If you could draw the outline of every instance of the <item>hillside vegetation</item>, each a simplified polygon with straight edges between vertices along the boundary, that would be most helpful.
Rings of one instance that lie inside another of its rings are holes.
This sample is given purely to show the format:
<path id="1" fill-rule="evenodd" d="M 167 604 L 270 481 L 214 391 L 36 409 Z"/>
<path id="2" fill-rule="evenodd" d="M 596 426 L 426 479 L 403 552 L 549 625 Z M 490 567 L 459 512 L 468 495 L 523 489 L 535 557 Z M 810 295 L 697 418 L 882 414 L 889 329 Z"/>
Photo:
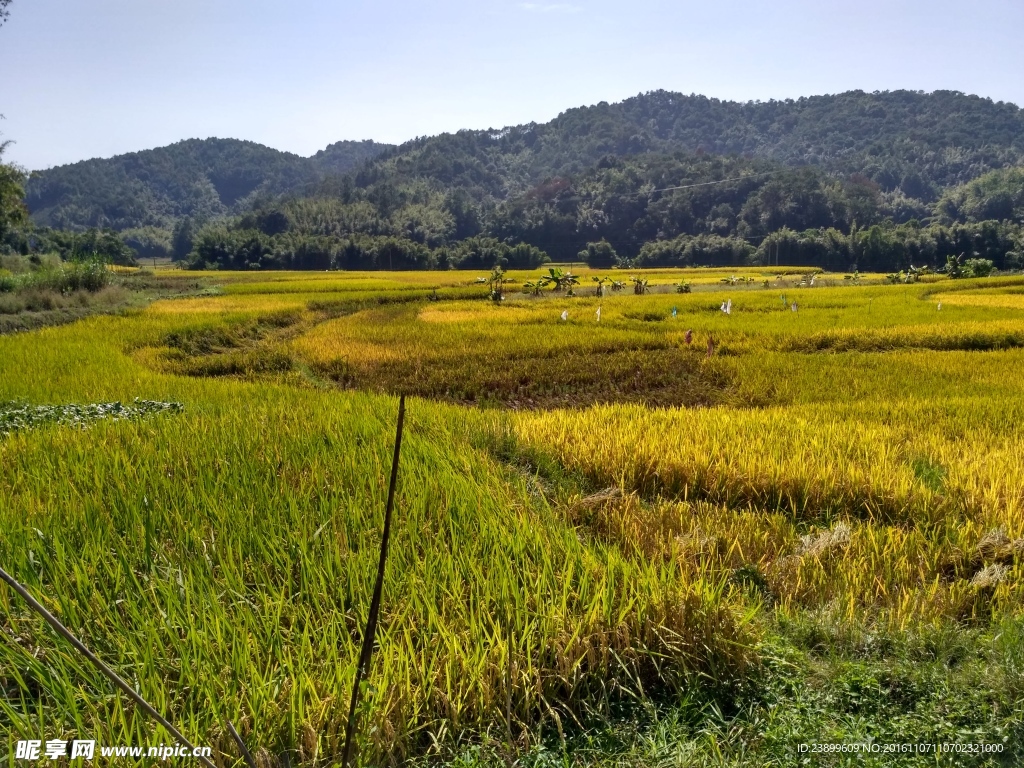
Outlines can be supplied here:
<path id="1" fill-rule="evenodd" d="M 164 149 L 46 171 L 29 180 L 27 199 L 36 221 L 56 226 L 113 226 L 138 253 L 174 253 L 194 266 L 236 269 L 360 269 L 534 266 L 546 257 L 558 262 L 585 258 L 594 265 L 668 266 L 796 263 L 828 267 L 897 270 L 924 263 L 941 268 L 949 257 L 984 258 L 1000 269 L 1020 268 L 1024 206 L 1024 113 L 1018 107 L 955 92 L 898 92 L 845 94 L 746 104 L 665 92 L 646 93 L 622 102 L 569 110 L 550 122 L 421 138 L 396 147 L 346 142 L 305 159 L 242 142 L 186 142 Z M 32 243 L 8 236 L 9 247 L 26 252 Z M 529 249 L 509 256 L 515 245 Z"/>
<path id="2" fill-rule="evenodd" d="M 27 185 L 26 200 L 34 220 L 40 225 L 64 228 L 94 227 L 121 230 L 150 226 L 170 229 L 183 217 L 206 220 L 238 211 L 260 196 L 270 197 L 311 184 L 325 175 L 346 172 L 386 147 L 372 142 L 337 142 L 309 159 L 246 141 L 230 139 L 191 139 L 161 148 L 123 155 L 108 159 L 93 159 L 32 174 Z"/>

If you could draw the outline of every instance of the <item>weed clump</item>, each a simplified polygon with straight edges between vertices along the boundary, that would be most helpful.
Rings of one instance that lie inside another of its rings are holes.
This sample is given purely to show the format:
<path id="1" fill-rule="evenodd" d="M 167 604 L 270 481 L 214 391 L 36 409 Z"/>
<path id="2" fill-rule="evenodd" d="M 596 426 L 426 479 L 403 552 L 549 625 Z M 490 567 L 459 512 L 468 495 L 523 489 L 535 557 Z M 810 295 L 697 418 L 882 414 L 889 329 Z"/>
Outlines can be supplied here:
<path id="1" fill-rule="evenodd" d="M 33 406 L 9 402 L 0 404 L 0 437 L 22 430 L 31 429 L 50 424 L 82 428 L 95 421 L 104 420 L 118 421 L 133 420 L 164 413 L 180 413 L 185 409 L 181 402 L 165 402 L 136 399 L 132 403 L 124 404 L 120 402 Z"/>
<path id="2" fill-rule="evenodd" d="M 97 292 L 111 283 L 112 275 L 103 262 L 98 260 L 75 262 L 64 262 L 55 267 L 49 266 L 20 274 L 0 275 L 0 293 L 9 293 L 40 290 L 63 294 L 81 290 L 91 292 Z"/>

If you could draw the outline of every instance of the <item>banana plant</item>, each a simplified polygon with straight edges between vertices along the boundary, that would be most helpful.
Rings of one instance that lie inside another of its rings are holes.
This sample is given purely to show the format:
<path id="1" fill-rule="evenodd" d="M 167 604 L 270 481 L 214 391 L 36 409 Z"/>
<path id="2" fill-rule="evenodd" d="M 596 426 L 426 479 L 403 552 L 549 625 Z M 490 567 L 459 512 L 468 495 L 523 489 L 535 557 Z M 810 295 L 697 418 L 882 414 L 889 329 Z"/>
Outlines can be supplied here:
<path id="1" fill-rule="evenodd" d="M 905 275 L 904 283 L 911 283 L 918 282 L 922 276 L 929 274 L 929 270 L 928 267 L 915 267 L 911 264 Z"/>
<path id="2" fill-rule="evenodd" d="M 541 277 L 534 281 L 529 281 L 523 284 L 523 292 L 527 294 L 531 294 L 538 297 L 545 286 L 546 287 L 549 283 L 548 277 Z"/>
<path id="3" fill-rule="evenodd" d="M 505 278 L 504 273 L 500 266 L 495 266 L 487 280 L 490 290 L 490 297 L 492 301 L 499 302 L 504 300 L 503 286 L 511 282 L 510 279 Z"/>
<path id="4" fill-rule="evenodd" d="M 548 282 L 554 285 L 553 291 L 564 291 L 567 296 L 573 296 L 573 286 L 578 285 L 579 281 L 578 277 L 570 272 L 559 268 L 551 267 L 548 271 L 546 278 Z"/>
<path id="5" fill-rule="evenodd" d="M 947 257 L 945 271 L 950 278 L 958 278 L 964 275 L 963 257 L 964 253 L 959 256 L 951 255 Z"/>
<path id="6" fill-rule="evenodd" d="M 565 278 L 566 296 L 571 297 L 575 296 L 574 290 L 574 286 L 578 285 L 579 281 L 578 277 L 570 273 L 566 273 Z"/>

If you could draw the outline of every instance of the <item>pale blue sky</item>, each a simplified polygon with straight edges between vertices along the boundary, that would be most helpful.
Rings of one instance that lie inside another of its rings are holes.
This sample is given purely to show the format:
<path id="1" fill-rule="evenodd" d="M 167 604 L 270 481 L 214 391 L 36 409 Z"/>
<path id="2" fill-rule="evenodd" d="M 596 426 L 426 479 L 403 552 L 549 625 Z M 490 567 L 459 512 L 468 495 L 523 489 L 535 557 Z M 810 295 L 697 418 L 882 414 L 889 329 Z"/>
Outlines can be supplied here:
<path id="1" fill-rule="evenodd" d="M 463 128 L 485 128 L 550 119 L 569 107 L 622 99 L 647 90 L 666 89 L 738 100 L 784 98 L 857 89 L 954 89 L 1024 105 L 1024 0 L 675 0 L 534 0 L 438 0 L 434 2 L 294 0 L 13 0 L 10 19 L 0 32 L 0 129 L 14 144 L 7 157 L 31 169 L 153 147 L 192 137 L 236 137 L 307 155 L 338 139 L 372 139 L 391 142 Z"/>

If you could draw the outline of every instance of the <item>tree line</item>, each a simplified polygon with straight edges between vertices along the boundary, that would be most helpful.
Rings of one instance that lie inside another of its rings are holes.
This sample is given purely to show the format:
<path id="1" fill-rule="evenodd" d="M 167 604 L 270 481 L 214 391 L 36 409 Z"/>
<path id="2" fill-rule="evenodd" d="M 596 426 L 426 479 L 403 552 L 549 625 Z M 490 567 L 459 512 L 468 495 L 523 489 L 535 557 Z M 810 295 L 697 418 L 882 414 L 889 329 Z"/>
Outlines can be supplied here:
<path id="1" fill-rule="evenodd" d="M 234 219 L 194 228 L 192 221 L 176 229 L 177 255 L 196 267 L 243 268 L 340 269 L 532 267 L 548 261 L 584 261 L 594 266 L 708 266 L 776 263 L 846 270 L 896 271 L 920 264 L 943 265 L 949 256 L 990 259 L 998 269 L 1020 269 L 1024 215 L 1024 168 L 996 170 L 945 192 L 931 206 L 909 206 L 900 194 L 885 193 L 865 177 L 837 178 L 811 168 L 793 169 L 766 162 L 710 156 L 659 155 L 607 159 L 580 177 L 550 179 L 521 196 L 493 206 L 478 205 L 464 190 L 438 191 L 427 185 L 349 187 L 330 197 L 292 199 L 255 210 Z M 664 186 L 681 178 L 686 184 Z"/>

